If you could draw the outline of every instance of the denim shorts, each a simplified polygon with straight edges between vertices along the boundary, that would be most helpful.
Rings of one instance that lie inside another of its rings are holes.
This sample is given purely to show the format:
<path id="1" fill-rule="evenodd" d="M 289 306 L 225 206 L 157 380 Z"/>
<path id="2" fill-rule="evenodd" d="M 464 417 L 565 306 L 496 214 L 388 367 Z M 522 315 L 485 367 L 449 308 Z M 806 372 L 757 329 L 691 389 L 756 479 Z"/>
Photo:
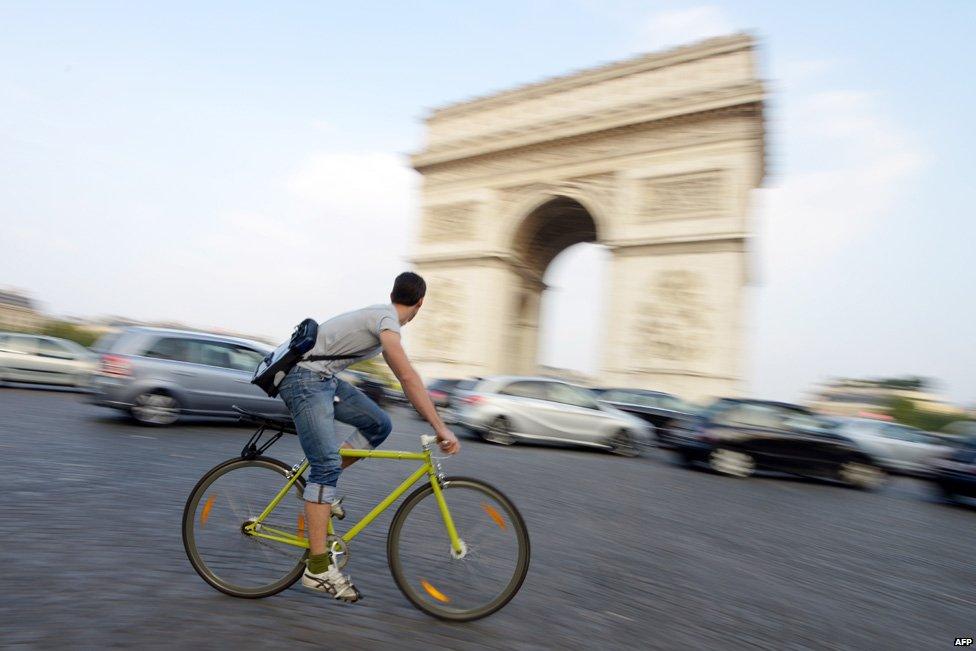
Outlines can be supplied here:
<path id="1" fill-rule="evenodd" d="M 392 428 L 391 419 L 371 399 L 346 381 L 314 371 L 295 366 L 279 384 L 279 393 L 291 412 L 302 447 L 310 466 L 308 481 L 304 493 L 304 500 L 319 503 L 331 503 L 335 500 L 337 483 L 341 472 L 341 460 L 338 450 L 341 442 L 337 437 L 335 420 L 357 428 L 347 442 L 354 448 L 369 449 L 377 447 L 386 439 Z"/>

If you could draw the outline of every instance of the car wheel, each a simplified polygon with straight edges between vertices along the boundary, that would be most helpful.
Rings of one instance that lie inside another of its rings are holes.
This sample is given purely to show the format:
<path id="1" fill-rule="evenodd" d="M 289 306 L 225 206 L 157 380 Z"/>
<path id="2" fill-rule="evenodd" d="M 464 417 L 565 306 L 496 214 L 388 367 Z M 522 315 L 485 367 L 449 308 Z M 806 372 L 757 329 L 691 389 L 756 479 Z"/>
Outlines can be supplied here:
<path id="1" fill-rule="evenodd" d="M 884 480 L 886 475 L 884 470 L 880 467 L 871 463 L 856 461 L 849 461 L 842 464 L 838 473 L 842 481 L 851 486 L 863 490 L 872 490 L 880 486 Z"/>
<path id="2" fill-rule="evenodd" d="M 709 459 L 709 467 L 715 472 L 726 476 L 744 478 L 751 476 L 755 471 L 755 461 L 753 457 L 747 453 L 735 451 L 724 448 L 717 448 L 711 452 Z"/>
<path id="3" fill-rule="evenodd" d="M 490 442 L 502 445 L 511 445 L 515 442 L 515 438 L 510 432 L 508 422 L 504 417 L 496 417 L 488 427 L 484 434 L 484 439 Z"/>
<path id="4" fill-rule="evenodd" d="M 180 412 L 179 402 L 170 394 L 160 391 L 151 391 L 140 394 L 136 397 L 130 411 L 134 419 L 143 425 L 160 426 L 170 425 L 178 419 Z"/>
<path id="5" fill-rule="evenodd" d="M 956 494 L 946 486 L 942 484 L 936 484 L 937 495 L 944 503 L 954 504 L 959 501 Z"/>
<path id="6" fill-rule="evenodd" d="M 639 455 L 639 450 L 630 432 L 625 429 L 621 429 L 610 439 L 610 451 L 614 454 L 627 457 L 635 457 Z"/>

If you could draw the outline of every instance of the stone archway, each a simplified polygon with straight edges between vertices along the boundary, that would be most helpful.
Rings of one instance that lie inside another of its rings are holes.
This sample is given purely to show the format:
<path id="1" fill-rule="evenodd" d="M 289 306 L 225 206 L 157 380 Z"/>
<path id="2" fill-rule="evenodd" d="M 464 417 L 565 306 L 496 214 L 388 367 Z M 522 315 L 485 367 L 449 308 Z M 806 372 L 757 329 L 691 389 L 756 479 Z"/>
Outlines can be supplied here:
<path id="1" fill-rule="evenodd" d="M 670 390 L 691 397 L 736 393 L 741 378 L 743 289 L 748 280 L 749 194 L 764 175 L 763 89 L 754 72 L 754 44 L 748 36 L 733 36 L 637 58 L 437 110 L 427 120 L 428 146 L 411 160 L 423 177 L 422 226 L 412 261 L 429 282 L 428 300 L 415 325 L 405 331 L 412 355 L 427 378 L 535 372 L 539 301 L 546 266 L 560 251 L 577 242 L 598 241 L 612 252 L 606 298 L 600 383 Z"/>
<path id="2" fill-rule="evenodd" d="M 544 275 L 550 264 L 559 253 L 578 243 L 598 241 L 597 223 L 591 213 L 576 199 L 556 194 L 527 213 L 515 230 L 511 246 L 513 262 L 521 271 L 521 282 L 512 296 L 510 334 L 509 343 L 504 352 L 508 360 L 505 366 L 513 373 L 532 374 L 537 373 L 540 310 L 542 297 L 545 290 Z"/>

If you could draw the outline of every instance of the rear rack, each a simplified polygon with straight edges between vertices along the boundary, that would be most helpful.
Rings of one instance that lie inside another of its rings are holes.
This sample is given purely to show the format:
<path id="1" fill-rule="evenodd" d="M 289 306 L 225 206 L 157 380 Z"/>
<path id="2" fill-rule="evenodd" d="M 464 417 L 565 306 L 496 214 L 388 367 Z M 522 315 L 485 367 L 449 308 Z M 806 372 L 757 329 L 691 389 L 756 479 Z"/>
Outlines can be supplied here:
<path id="1" fill-rule="evenodd" d="M 239 421 L 256 425 L 259 427 L 250 437 L 241 452 L 241 458 L 252 459 L 262 454 L 286 433 L 297 434 L 293 421 L 289 418 L 255 412 L 250 412 L 235 405 L 231 407 L 239 414 Z M 265 432 L 274 432 L 270 437 L 262 441 Z"/>

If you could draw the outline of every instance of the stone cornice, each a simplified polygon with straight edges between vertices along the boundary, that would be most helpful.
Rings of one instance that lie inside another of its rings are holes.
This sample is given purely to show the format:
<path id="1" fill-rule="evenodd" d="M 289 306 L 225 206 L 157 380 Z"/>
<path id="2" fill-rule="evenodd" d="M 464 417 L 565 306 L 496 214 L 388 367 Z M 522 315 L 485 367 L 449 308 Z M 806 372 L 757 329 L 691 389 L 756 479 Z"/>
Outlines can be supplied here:
<path id="1" fill-rule="evenodd" d="M 424 183 L 427 190 L 450 188 L 458 184 L 464 185 L 528 171 L 551 170 L 562 165 L 582 160 L 601 161 L 608 171 L 613 169 L 611 159 L 658 151 L 738 140 L 756 141 L 761 149 L 763 136 L 762 103 L 735 106 L 692 114 L 678 115 L 646 123 L 636 124 L 549 141 L 530 144 L 520 148 L 497 151 L 469 158 L 432 166 L 424 170 Z"/>
<path id="2" fill-rule="evenodd" d="M 663 253 L 670 249 L 675 253 L 686 252 L 690 249 L 699 249 L 713 251 L 720 247 L 727 247 L 731 250 L 742 251 L 748 236 L 745 232 L 728 232 L 676 237 L 667 237 L 645 238 L 630 240 L 604 241 L 600 242 L 617 255 L 644 255 L 648 253 L 648 249 L 655 249 L 654 253 L 659 254 Z"/>
<path id="3" fill-rule="evenodd" d="M 660 52 L 641 55 L 628 59 L 551 78 L 434 109 L 427 117 L 427 121 L 435 121 L 441 118 L 453 117 L 485 109 L 521 101 L 607 80 L 665 67 L 685 62 L 753 48 L 754 40 L 749 34 L 741 33 L 728 36 L 710 39 L 697 43 Z"/>
<path id="4" fill-rule="evenodd" d="M 740 251 L 750 236 L 744 232 L 728 232 L 674 237 L 657 237 L 611 241 L 603 240 L 595 242 L 607 247 L 613 254 L 640 255 L 650 248 L 669 247 L 706 247 L 710 249 L 725 245 Z M 515 254 L 497 250 L 484 250 L 465 253 L 446 252 L 415 255 L 409 259 L 410 264 L 425 265 L 442 265 L 446 266 L 497 263 L 517 267 L 524 266 Z"/>
<path id="5" fill-rule="evenodd" d="M 414 256 L 409 259 L 410 264 L 423 264 L 427 265 L 440 264 L 444 265 L 482 263 L 486 262 L 493 263 L 499 262 L 509 264 L 515 260 L 514 255 L 501 251 L 477 251 L 466 253 L 462 252 L 458 253 L 453 252 L 424 254 Z"/>
<path id="6" fill-rule="evenodd" d="M 413 265 L 422 265 L 426 267 L 437 266 L 465 266 L 491 264 L 500 265 L 513 270 L 525 280 L 537 285 L 540 291 L 546 287 L 541 276 L 535 273 L 514 254 L 500 251 L 482 251 L 470 253 L 443 253 L 423 254 L 411 257 L 408 261 Z"/>
<path id="7" fill-rule="evenodd" d="M 764 95 L 763 86 L 759 81 L 712 88 L 701 91 L 609 108 L 596 115 L 581 114 L 545 123 L 529 123 L 514 129 L 490 133 L 474 138 L 456 141 L 415 154 L 411 158 L 412 166 L 420 172 L 437 165 L 550 141 L 566 139 L 628 126 L 653 122 L 684 115 L 711 111 L 743 105 L 755 104 L 761 106 Z"/>

